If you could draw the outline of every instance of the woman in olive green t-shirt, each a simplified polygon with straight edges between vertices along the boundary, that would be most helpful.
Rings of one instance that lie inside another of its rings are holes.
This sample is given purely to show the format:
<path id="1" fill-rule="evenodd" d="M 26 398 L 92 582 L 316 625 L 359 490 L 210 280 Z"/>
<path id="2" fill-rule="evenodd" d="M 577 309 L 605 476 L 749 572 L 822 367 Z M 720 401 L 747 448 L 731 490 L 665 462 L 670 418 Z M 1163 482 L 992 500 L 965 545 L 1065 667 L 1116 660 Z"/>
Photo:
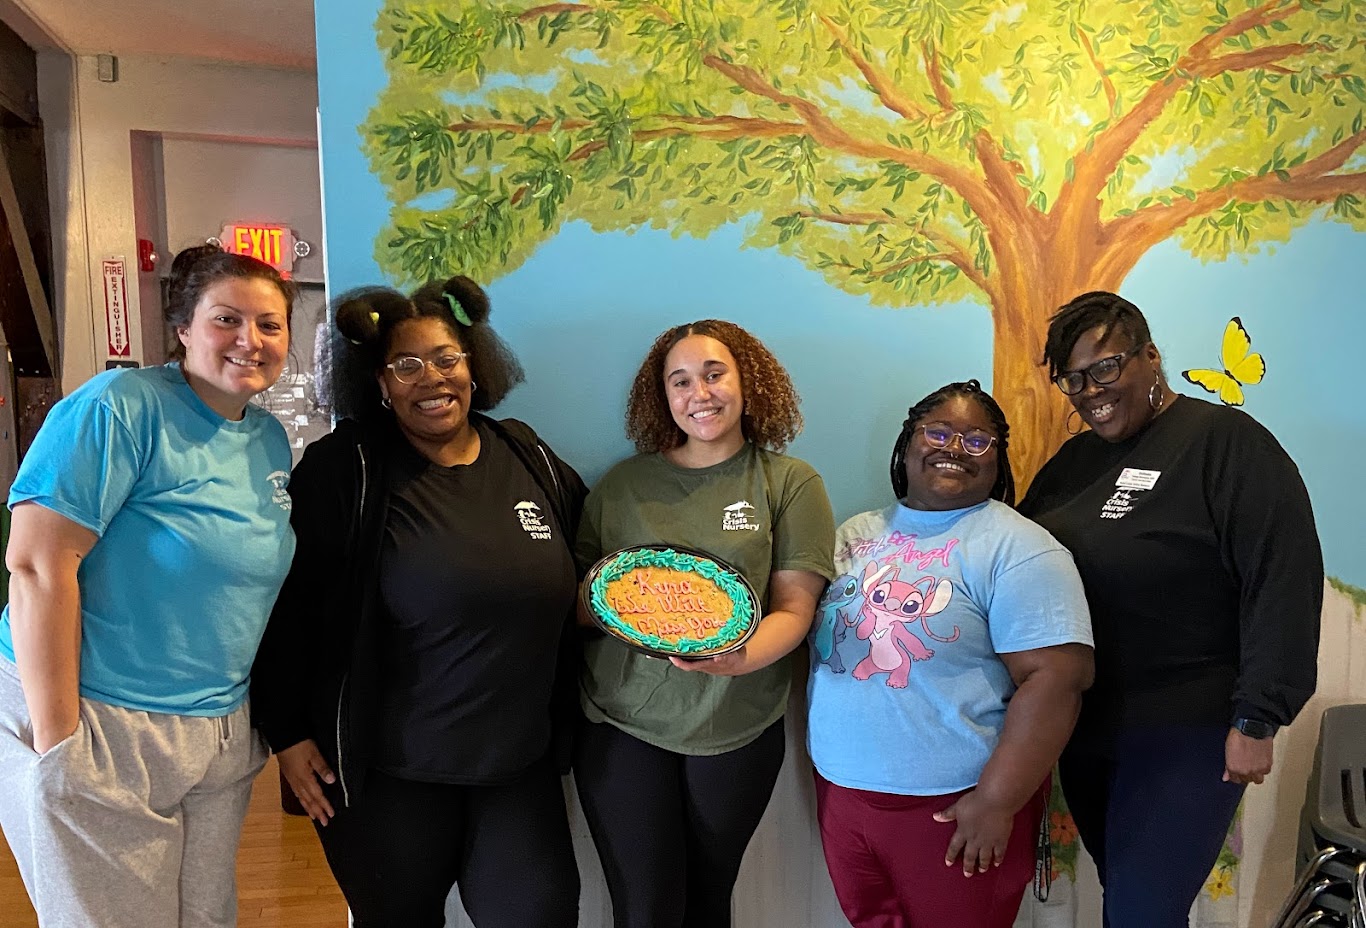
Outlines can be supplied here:
<path id="1" fill-rule="evenodd" d="M 833 566 L 833 515 L 821 478 L 808 464 L 780 453 L 802 428 L 797 396 L 787 373 L 763 344 L 732 322 L 705 320 L 669 329 L 656 340 L 634 381 L 628 404 L 627 432 L 641 453 L 613 467 L 588 497 L 575 552 L 585 566 L 623 547 L 640 544 L 671 544 L 701 549 L 734 565 L 755 588 L 766 614 L 742 649 L 701 661 L 652 659 L 606 636 L 586 644 L 581 698 L 588 721 L 576 751 L 575 779 L 612 896 L 616 928 L 722 928 L 730 924 L 731 893 L 744 852 L 767 804 L 784 757 L 783 715 L 792 671 L 786 657 L 804 639 Z"/>

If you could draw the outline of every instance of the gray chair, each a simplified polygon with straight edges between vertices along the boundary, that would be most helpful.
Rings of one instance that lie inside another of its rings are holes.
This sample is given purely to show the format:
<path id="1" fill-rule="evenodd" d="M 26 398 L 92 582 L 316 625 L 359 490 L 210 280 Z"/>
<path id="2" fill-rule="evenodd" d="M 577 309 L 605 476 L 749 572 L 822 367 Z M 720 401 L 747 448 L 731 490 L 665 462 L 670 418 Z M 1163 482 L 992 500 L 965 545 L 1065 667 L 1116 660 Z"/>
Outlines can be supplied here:
<path id="1" fill-rule="evenodd" d="M 1323 715 L 1319 741 L 1301 820 L 1299 846 L 1300 872 L 1295 886 L 1271 928 L 1308 928 L 1315 925 L 1336 928 L 1366 928 L 1366 704 L 1331 707 Z"/>

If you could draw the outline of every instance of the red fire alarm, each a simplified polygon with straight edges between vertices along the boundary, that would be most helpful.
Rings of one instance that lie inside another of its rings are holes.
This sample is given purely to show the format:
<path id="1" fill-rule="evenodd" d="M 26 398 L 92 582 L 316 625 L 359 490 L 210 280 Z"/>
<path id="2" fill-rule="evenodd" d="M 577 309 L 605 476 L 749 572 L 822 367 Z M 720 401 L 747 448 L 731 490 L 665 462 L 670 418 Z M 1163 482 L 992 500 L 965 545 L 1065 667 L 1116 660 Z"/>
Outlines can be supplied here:
<path id="1" fill-rule="evenodd" d="M 138 262 L 140 272 L 149 273 L 154 271 L 158 260 L 158 256 L 155 252 L 153 242 L 146 239 L 139 239 L 137 243 L 138 249 Z"/>

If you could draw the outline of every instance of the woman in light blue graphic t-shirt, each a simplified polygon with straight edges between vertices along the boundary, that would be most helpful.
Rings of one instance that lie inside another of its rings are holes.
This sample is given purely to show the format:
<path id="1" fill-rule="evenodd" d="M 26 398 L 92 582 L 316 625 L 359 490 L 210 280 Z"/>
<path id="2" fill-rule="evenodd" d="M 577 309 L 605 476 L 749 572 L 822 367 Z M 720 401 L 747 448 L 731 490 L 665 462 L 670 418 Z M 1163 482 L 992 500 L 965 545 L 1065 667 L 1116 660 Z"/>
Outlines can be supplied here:
<path id="1" fill-rule="evenodd" d="M 1014 511 L 1006 418 L 994 400 L 971 381 L 947 385 L 912 407 L 894 449 L 891 476 L 897 500 L 887 507 L 850 518 L 836 533 L 835 579 L 822 601 L 811 636 L 809 748 L 816 770 L 819 823 L 827 862 L 843 912 L 856 927 L 889 925 L 1009 928 L 1034 869 L 1034 851 L 1050 773 L 1072 729 L 1092 669 L 1091 632 L 1083 589 L 1071 557 L 1047 532 Z"/>
<path id="2" fill-rule="evenodd" d="M 133 928 L 232 923 L 235 911 L 234 859 L 252 780 L 268 755 L 250 725 L 246 703 L 251 664 L 295 547 L 287 488 L 292 457 L 282 425 L 249 401 L 279 379 L 285 363 L 294 290 L 274 268 L 254 259 L 203 246 L 182 251 L 173 264 L 165 319 L 175 338 L 176 361 L 160 367 L 105 372 L 55 405 L 20 468 L 9 497 L 14 519 L 6 560 L 13 574 L 10 603 L 0 620 L 0 808 L 0 821 L 41 923 Z"/>

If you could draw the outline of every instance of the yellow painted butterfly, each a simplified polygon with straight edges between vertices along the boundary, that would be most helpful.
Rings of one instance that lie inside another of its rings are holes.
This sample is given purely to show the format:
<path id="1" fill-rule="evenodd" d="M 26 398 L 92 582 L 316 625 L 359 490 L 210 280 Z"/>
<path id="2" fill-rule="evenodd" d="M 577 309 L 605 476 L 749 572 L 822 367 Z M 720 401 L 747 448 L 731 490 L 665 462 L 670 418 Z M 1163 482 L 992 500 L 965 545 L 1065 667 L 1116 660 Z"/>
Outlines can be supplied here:
<path id="1" fill-rule="evenodd" d="M 1230 406 L 1241 406 L 1244 402 L 1243 386 L 1260 383 L 1267 370 L 1262 354 L 1251 351 L 1251 340 L 1239 317 L 1234 317 L 1228 323 L 1223 334 L 1220 357 L 1223 370 L 1201 369 L 1184 370 L 1181 374 L 1186 380 L 1201 387 L 1207 391 L 1218 395 L 1221 402 Z"/>

